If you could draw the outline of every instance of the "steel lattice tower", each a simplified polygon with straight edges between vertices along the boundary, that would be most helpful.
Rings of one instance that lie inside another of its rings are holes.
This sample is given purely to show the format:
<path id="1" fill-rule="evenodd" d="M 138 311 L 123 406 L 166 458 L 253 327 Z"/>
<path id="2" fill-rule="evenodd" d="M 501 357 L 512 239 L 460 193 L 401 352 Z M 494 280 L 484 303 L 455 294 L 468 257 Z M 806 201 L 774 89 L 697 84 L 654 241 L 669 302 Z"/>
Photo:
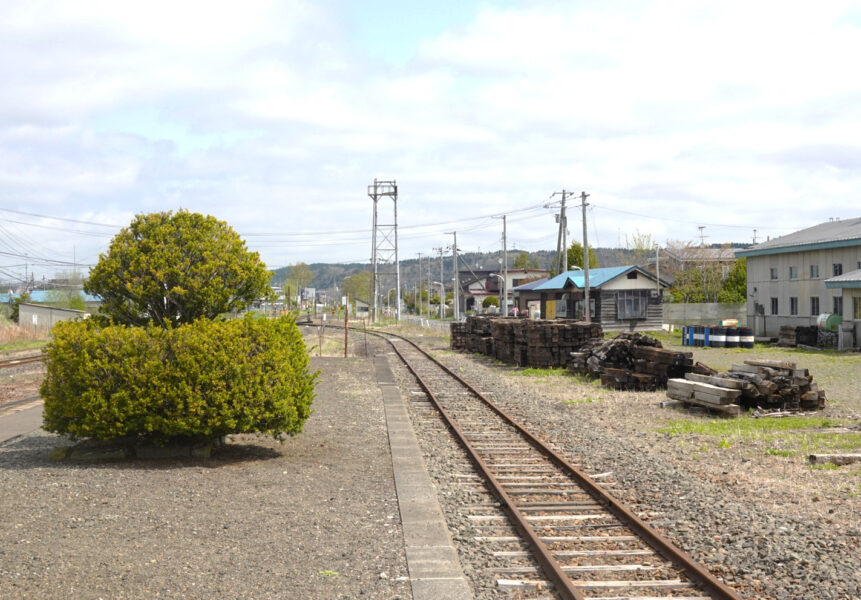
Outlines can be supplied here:
<path id="1" fill-rule="evenodd" d="M 375 178 L 374 183 L 368 186 L 368 195 L 373 201 L 372 263 L 371 300 L 372 319 L 376 322 L 378 315 L 378 309 L 381 286 L 388 282 L 394 283 L 396 294 L 396 318 L 400 322 L 401 308 L 400 273 L 399 269 L 397 227 L 397 198 L 398 194 L 396 181 L 379 181 Z M 393 201 L 393 222 L 388 224 L 381 224 L 378 219 L 378 200 L 384 197 L 391 197 Z"/>

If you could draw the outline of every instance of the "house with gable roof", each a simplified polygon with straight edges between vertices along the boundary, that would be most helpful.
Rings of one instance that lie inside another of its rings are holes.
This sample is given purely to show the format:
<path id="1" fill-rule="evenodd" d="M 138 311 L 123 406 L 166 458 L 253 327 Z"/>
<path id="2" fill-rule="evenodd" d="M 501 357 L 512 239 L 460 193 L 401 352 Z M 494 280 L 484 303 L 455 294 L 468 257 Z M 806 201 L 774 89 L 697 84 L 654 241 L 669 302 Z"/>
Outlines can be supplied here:
<path id="1" fill-rule="evenodd" d="M 664 290 L 669 287 L 667 282 L 659 279 L 653 274 L 635 265 L 590 269 L 589 274 L 591 317 L 592 321 L 600 324 L 604 330 L 659 330 L 662 325 L 662 309 L 661 304 Z M 557 275 L 534 287 L 530 292 L 539 292 L 541 296 L 541 316 L 548 319 L 559 318 L 583 319 L 585 303 L 585 273 L 581 270 L 574 270 Z"/>

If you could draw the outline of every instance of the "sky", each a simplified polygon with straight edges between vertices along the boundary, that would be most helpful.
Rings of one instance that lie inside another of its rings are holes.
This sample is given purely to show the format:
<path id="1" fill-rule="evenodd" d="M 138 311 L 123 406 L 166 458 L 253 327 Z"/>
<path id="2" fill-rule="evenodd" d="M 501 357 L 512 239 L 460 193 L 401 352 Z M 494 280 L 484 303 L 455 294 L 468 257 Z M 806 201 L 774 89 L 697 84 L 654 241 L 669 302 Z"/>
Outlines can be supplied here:
<path id="1" fill-rule="evenodd" d="M 114 235 L 138 214 L 183 209 L 214 215 L 230 224 L 271 269 L 301 262 L 369 262 L 373 213 L 367 187 L 376 179 L 398 181 L 399 258 L 411 259 L 457 241 L 461 251 L 500 251 L 505 214 L 508 250 L 547 250 L 556 248 L 560 192 L 569 192 L 568 239 L 582 240 L 581 192 L 587 193 L 586 222 L 590 246 L 624 247 L 639 235 L 658 243 L 713 243 L 762 241 L 835 218 L 859 217 L 861 182 L 861 2 L 684 2 L 438 0 L 433 3 L 385 0 L 112 1 L 0 1 L 0 279 L 52 276 L 75 265 L 93 266 Z M 378 204 L 380 224 L 393 223 L 393 203 L 384 197 Z"/>

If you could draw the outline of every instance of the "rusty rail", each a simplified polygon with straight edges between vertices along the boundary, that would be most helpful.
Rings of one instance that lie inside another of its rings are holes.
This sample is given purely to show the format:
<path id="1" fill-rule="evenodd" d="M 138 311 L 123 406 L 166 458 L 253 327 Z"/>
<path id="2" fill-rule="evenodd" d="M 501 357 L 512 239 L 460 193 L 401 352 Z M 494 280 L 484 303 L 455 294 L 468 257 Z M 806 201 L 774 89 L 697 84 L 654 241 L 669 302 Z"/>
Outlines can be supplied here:
<path id="1" fill-rule="evenodd" d="M 0 360 L 0 368 L 9 368 L 14 367 L 25 364 L 42 361 L 42 354 L 32 355 L 11 359 Z"/>
<path id="2" fill-rule="evenodd" d="M 589 477 L 550 448 L 541 440 L 529 432 L 512 417 L 482 394 L 466 381 L 426 352 L 411 340 L 402 336 L 386 332 L 373 334 L 386 339 L 419 383 L 488 483 L 515 527 L 528 542 L 545 574 L 563 598 L 577 600 L 585 598 L 576 587 L 546 546 L 518 509 L 454 420 L 443 407 L 428 386 L 390 338 L 394 337 L 406 342 L 461 384 L 525 437 L 530 444 L 568 474 L 596 501 L 632 530 L 650 547 L 686 574 L 692 582 L 698 585 L 715 600 L 742 600 L 737 593 L 716 578 L 705 568 L 642 520 Z"/>

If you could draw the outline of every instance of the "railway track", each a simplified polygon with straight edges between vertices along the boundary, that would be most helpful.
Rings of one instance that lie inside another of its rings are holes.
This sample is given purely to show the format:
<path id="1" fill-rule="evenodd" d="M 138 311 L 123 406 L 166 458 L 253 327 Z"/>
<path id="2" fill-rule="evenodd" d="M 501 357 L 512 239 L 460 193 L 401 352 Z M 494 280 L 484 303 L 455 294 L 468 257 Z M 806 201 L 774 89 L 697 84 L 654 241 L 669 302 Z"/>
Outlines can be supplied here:
<path id="1" fill-rule="evenodd" d="M 40 354 L 26 356 L 0 360 L 0 369 L 20 366 L 20 365 L 42 361 L 42 355 Z"/>
<path id="2" fill-rule="evenodd" d="M 493 552 L 495 557 L 511 561 L 511 566 L 494 569 L 499 585 L 543 594 L 550 589 L 563 599 L 602 598 L 606 600 L 652 600 L 671 598 L 678 600 L 740 600 L 739 596 L 605 490 L 612 484 L 600 475 L 590 477 L 524 428 L 472 386 L 405 337 L 380 333 L 391 345 L 470 458 L 477 472 L 497 501 L 504 515 L 490 509 L 469 516 L 489 533 L 476 539 L 503 549 Z"/>

